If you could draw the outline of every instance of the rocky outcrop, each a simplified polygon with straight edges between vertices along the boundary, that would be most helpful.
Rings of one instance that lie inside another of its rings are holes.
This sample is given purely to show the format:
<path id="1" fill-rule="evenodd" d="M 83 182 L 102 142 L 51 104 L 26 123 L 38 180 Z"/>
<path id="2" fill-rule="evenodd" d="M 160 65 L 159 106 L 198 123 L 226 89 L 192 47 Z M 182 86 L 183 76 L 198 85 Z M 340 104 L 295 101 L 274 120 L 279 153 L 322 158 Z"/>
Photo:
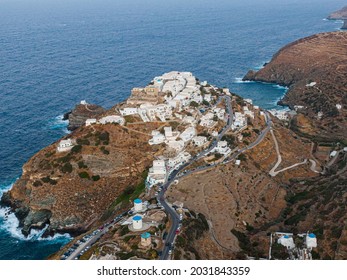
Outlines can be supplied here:
<path id="1" fill-rule="evenodd" d="M 281 102 L 282 105 L 287 105 L 293 108 L 297 105 L 303 109 L 299 111 L 306 119 L 306 127 L 310 127 L 310 131 L 306 130 L 301 132 L 314 136 L 318 136 L 323 139 L 328 139 L 342 140 L 347 138 L 347 131 L 344 129 L 347 124 L 347 82 L 347 32 L 329 32 L 315 35 L 301 39 L 289 44 L 281 49 L 264 68 L 258 71 L 249 71 L 243 80 L 249 80 L 274 83 L 290 87 L 288 92 Z"/>
<path id="2" fill-rule="evenodd" d="M 18 219 L 24 235 L 29 235 L 32 229 L 46 229 L 44 236 L 65 232 L 75 235 L 85 231 L 105 215 L 105 217 L 122 204 L 111 204 L 127 189 L 130 194 L 143 179 L 143 172 L 148 169 L 153 159 L 154 149 L 147 144 L 149 138 L 143 133 L 129 132 L 121 127 L 113 124 L 106 125 L 95 125 L 91 127 L 82 127 L 75 130 L 69 137 L 75 139 L 77 143 L 76 148 L 68 152 L 60 153 L 56 152 L 56 143 L 43 149 L 31 158 L 23 167 L 23 174 L 14 185 L 12 189 L 3 195 L 1 201 L 2 206 L 10 207 Z"/>
<path id="3" fill-rule="evenodd" d="M 69 113 L 64 114 L 64 120 L 67 116 L 69 121 L 68 129 L 71 131 L 76 129 L 84 125 L 86 120 L 90 118 L 96 118 L 106 111 L 105 110 L 105 109 L 100 106 L 92 104 L 79 104 Z"/>
<path id="4" fill-rule="evenodd" d="M 330 14 L 327 18 L 327 19 L 332 20 L 340 20 L 347 19 L 347 6 L 346 6 L 341 9 L 337 11 Z"/>

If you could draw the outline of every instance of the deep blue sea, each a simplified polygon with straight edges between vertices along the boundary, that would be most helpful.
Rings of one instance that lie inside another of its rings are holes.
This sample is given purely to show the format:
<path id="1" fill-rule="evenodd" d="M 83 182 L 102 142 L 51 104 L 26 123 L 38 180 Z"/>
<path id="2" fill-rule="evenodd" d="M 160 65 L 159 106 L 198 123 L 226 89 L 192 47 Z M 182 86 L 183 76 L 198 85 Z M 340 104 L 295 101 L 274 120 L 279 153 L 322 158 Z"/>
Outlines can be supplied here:
<path id="1" fill-rule="evenodd" d="M 200 79 L 219 86 L 225 86 L 244 97 L 252 98 L 256 104 L 266 108 L 274 108 L 286 90 L 277 86 L 257 83 L 240 83 L 240 79 L 250 69 L 260 68 L 283 45 L 299 38 L 320 32 L 337 30 L 342 24 L 338 22 L 322 20 L 331 12 L 344 6 L 346 0 L 248 0 L 148 0 L 0 0 L 0 180 L 0 191 L 7 189 L 21 174 L 21 167 L 33 154 L 66 134 L 66 123 L 61 120 L 62 115 L 83 99 L 91 103 L 96 103 L 108 108 L 129 96 L 132 87 L 146 85 L 153 77 L 172 70 L 191 71 Z M 6 216 L 6 209 L 0 209 L 0 259 L 42 259 L 57 250 L 69 240 L 68 236 L 59 236 L 49 240 L 42 240 L 38 231 L 26 239 L 22 236 L 13 215 Z"/>

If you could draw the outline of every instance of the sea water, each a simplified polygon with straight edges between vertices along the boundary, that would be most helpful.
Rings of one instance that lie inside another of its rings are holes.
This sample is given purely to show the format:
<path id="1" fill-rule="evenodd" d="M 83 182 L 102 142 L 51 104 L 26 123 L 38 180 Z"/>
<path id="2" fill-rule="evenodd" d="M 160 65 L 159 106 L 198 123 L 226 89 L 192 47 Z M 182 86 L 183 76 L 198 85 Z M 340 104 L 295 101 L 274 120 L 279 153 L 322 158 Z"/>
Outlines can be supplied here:
<path id="1" fill-rule="evenodd" d="M 202 80 L 221 87 L 226 87 L 246 98 L 252 98 L 256 104 L 267 109 L 278 108 L 277 102 L 285 93 L 285 89 L 275 85 L 240 81 L 249 69 L 260 69 L 280 47 L 299 38 L 320 32 L 337 30 L 342 23 L 323 20 L 330 12 L 339 9 L 346 3 L 342 0 L 289 0 L 285 1 L 265 0 L 261 1 L 225 0 L 136 0 L 130 1 L 112 0 L 22 0 L 12 1 L 0 0 L 0 192 L 6 191 L 21 174 L 22 165 L 39 150 L 57 140 L 68 132 L 61 116 L 81 100 L 99 104 L 107 108 L 127 98 L 132 87 L 145 86 L 153 77 L 172 70 L 189 71 Z M 5 209 L 0 209 L 0 259 L 43 259 L 70 240 L 67 235 L 46 239 L 41 238 L 42 231 L 35 231 L 27 239 L 21 234 L 16 217 Z"/>

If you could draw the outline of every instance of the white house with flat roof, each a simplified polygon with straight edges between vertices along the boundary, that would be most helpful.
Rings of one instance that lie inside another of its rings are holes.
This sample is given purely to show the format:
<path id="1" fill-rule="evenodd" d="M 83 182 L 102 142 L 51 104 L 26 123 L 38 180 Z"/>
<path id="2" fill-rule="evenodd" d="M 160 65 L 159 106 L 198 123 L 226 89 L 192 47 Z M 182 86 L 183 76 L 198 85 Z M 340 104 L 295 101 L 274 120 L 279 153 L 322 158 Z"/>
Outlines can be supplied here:
<path id="1" fill-rule="evenodd" d="M 203 146 L 206 142 L 207 144 L 207 138 L 204 136 L 195 136 L 192 140 L 195 145 L 199 147 Z"/>
<path id="2" fill-rule="evenodd" d="M 153 165 L 149 170 L 149 172 L 146 180 L 146 184 L 148 188 L 149 188 L 156 184 L 163 183 L 166 181 L 167 174 L 167 170 L 165 161 L 163 160 L 155 160 L 153 161 Z"/>
<path id="3" fill-rule="evenodd" d="M 70 151 L 74 145 L 72 140 L 69 138 L 70 139 L 62 140 L 60 141 L 58 145 L 57 150 L 59 152 L 63 152 Z"/>
<path id="4" fill-rule="evenodd" d="M 178 153 L 181 152 L 184 148 L 185 144 L 184 141 L 180 140 L 178 141 L 170 141 L 166 142 L 166 143 L 168 147 L 169 148 L 175 150 L 177 154 Z"/>
<path id="5" fill-rule="evenodd" d="M 173 136 L 172 127 L 164 127 L 164 131 L 165 135 L 166 138 L 171 137 Z"/>
<path id="6" fill-rule="evenodd" d="M 213 111 L 216 115 L 218 118 L 218 119 L 223 120 L 225 116 L 225 109 L 220 108 L 217 108 L 213 109 Z"/>
<path id="7" fill-rule="evenodd" d="M 160 133 L 153 135 L 153 137 L 147 142 L 151 145 L 155 145 L 159 144 L 164 143 L 166 138 L 165 137 L 163 134 Z"/>
<path id="8" fill-rule="evenodd" d="M 195 118 L 192 116 L 185 116 L 182 121 L 185 123 L 193 125 L 196 123 Z"/>
<path id="9" fill-rule="evenodd" d="M 131 115 L 138 114 L 138 108 L 134 107 L 129 107 L 127 108 L 121 109 L 119 110 L 122 116 L 126 116 Z"/>
<path id="10" fill-rule="evenodd" d="M 176 157 L 168 159 L 168 164 L 167 164 L 170 169 L 178 168 L 180 166 L 187 162 L 188 162 L 191 157 L 191 155 L 187 152 L 180 152 Z"/>
<path id="11" fill-rule="evenodd" d="M 226 155 L 230 154 L 231 150 L 228 146 L 227 141 L 219 141 L 213 151 L 217 153 L 224 154 L 222 155 Z"/>
<path id="12" fill-rule="evenodd" d="M 90 118 L 92 119 L 88 119 L 85 121 L 85 125 L 88 126 L 93 125 L 91 124 L 96 124 L 97 122 L 98 121 L 94 118 Z"/>
<path id="13" fill-rule="evenodd" d="M 106 116 L 100 119 L 99 122 L 102 124 L 113 123 L 117 123 L 121 125 L 124 125 L 125 123 L 125 119 L 123 117 L 116 115 L 109 115 L 111 116 Z"/>
<path id="14" fill-rule="evenodd" d="M 195 136 L 196 136 L 196 129 L 193 127 L 189 127 L 183 131 L 180 135 L 180 137 L 184 142 L 188 142 L 189 141 Z"/>
<path id="15" fill-rule="evenodd" d="M 205 94 L 204 96 L 204 100 L 208 102 L 211 102 L 211 94 Z"/>

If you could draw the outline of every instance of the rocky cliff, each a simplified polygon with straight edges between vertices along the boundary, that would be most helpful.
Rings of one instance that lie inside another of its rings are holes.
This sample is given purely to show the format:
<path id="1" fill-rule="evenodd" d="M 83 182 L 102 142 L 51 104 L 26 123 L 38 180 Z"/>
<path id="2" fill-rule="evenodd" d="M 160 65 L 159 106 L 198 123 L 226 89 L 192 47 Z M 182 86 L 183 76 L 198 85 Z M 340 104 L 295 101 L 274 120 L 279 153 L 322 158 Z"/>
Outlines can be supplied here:
<path id="1" fill-rule="evenodd" d="M 281 49 L 274 55 L 271 61 L 262 69 L 258 71 L 254 71 L 250 70 L 244 78 L 246 80 L 275 83 L 290 87 L 285 97 L 281 100 L 281 104 L 290 106 L 292 108 L 299 105 L 299 112 L 302 116 L 302 121 L 298 126 L 298 130 L 306 134 L 311 136 L 329 140 L 333 139 L 342 141 L 347 138 L 347 132 L 345 129 L 347 122 L 347 32 L 330 32 L 315 35 L 301 39 L 289 44 Z"/>
<path id="2" fill-rule="evenodd" d="M 114 201 L 126 191 L 126 195 L 134 192 L 143 179 L 142 174 L 149 168 L 155 152 L 147 143 L 149 138 L 144 134 L 129 131 L 117 125 L 109 124 L 107 125 L 95 125 L 91 127 L 82 127 L 74 131 L 69 137 L 75 139 L 77 143 L 70 152 L 56 152 L 57 143 L 48 146 L 32 157 L 23 167 L 23 173 L 19 180 L 14 184 L 13 188 L 2 197 L 1 204 L 12 208 L 19 220 L 25 235 L 29 234 L 32 228 L 42 228 L 49 225 L 45 234 L 52 234 L 58 232 L 69 232 L 75 234 L 84 231 L 103 216 L 112 212 L 117 207 L 121 206 Z"/>
<path id="3" fill-rule="evenodd" d="M 100 106 L 92 104 L 79 104 L 75 106 L 75 108 L 67 115 L 69 122 L 68 129 L 71 131 L 76 129 L 79 127 L 83 126 L 85 123 L 86 119 L 92 118 L 96 118 L 106 111 Z M 66 115 L 63 116 L 66 118 Z"/>
<path id="4" fill-rule="evenodd" d="M 346 6 L 341 9 L 330 14 L 327 18 L 327 19 L 334 20 L 338 20 L 347 19 L 347 6 Z"/>

